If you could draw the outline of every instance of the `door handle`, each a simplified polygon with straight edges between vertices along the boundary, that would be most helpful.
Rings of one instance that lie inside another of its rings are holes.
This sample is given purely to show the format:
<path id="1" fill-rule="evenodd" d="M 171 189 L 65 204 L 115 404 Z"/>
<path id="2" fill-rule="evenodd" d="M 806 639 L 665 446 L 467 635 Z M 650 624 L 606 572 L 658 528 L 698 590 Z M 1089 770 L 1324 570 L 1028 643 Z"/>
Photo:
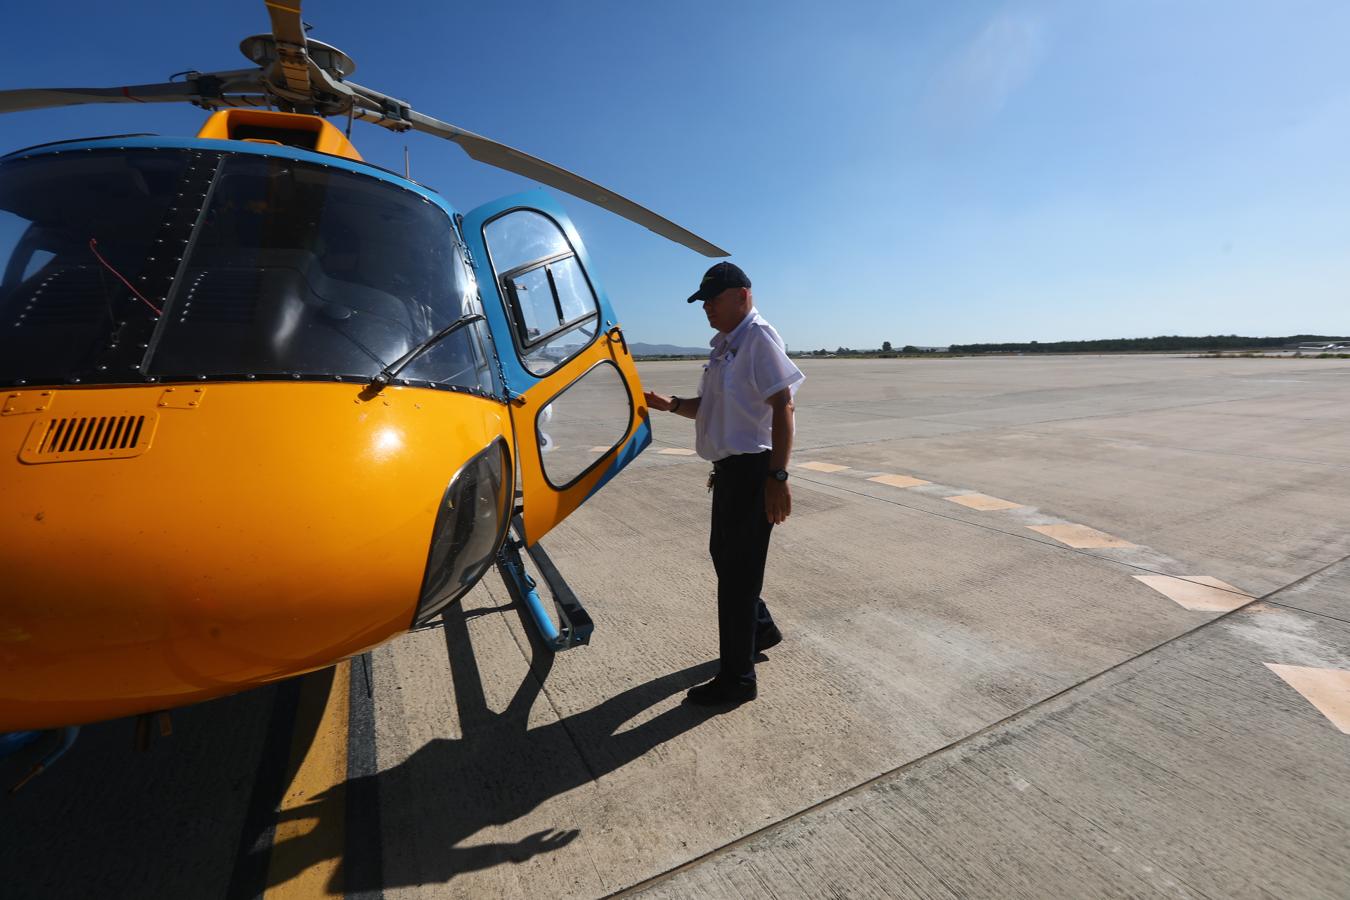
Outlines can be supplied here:
<path id="1" fill-rule="evenodd" d="M 630 355 L 626 342 L 626 338 L 624 336 L 620 326 L 614 325 L 607 333 L 607 337 L 612 344 L 617 339 L 620 343 L 625 355 Z"/>

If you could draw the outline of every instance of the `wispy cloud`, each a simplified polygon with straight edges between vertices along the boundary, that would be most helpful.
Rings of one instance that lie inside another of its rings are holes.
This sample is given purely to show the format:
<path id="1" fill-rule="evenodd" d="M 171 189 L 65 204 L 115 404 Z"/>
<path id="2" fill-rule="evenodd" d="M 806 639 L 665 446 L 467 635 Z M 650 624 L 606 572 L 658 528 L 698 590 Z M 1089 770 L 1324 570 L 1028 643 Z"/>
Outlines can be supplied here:
<path id="1" fill-rule="evenodd" d="M 1046 25 L 1042 17 L 1025 12 L 1002 12 L 991 18 L 975 36 L 959 48 L 936 72 L 927 100 L 928 112 L 937 124 L 960 128 L 968 127 L 997 114 L 1006 104 L 1008 100 L 1032 75 L 1044 56 L 1048 38 Z"/>

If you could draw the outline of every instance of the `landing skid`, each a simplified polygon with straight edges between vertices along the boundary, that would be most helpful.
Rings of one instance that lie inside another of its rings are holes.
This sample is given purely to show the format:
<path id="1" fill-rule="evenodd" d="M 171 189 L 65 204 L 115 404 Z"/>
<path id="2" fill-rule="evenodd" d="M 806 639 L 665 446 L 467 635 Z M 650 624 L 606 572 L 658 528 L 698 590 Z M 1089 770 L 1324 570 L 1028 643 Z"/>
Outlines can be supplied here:
<path id="1" fill-rule="evenodd" d="M 50 767 L 73 746 L 80 730 L 79 726 L 68 726 L 63 728 L 44 731 L 18 732 L 0 735 L 0 757 L 16 753 L 45 736 L 56 735 L 57 745 L 33 765 L 23 777 L 9 788 L 9 793 L 13 794 L 38 775 Z"/>
<path id="2" fill-rule="evenodd" d="M 556 652 L 588 643 L 594 628 L 594 622 L 539 543 L 526 547 L 523 537 L 523 526 L 520 516 L 515 516 L 497 559 L 497 567 L 504 581 L 522 601 L 546 646 Z M 557 622 L 548 612 L 536 589 L 537 583 L 527 572 L 520 552 L 523 548 L 546 583 L 553 598 Z"/>

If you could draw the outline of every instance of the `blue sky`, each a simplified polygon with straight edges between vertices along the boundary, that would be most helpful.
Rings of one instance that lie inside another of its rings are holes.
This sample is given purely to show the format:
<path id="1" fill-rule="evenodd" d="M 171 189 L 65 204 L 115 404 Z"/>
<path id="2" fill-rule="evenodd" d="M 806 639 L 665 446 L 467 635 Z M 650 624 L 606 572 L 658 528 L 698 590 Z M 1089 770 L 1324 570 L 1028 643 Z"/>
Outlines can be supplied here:
<path id="1" fill-rule="evenodd" d="M 1181 333 L 1350 333 L 1350 5 L 1343 2 L 1049 2 L 441 3 L 306 3 L 312 36 L 337 45 L 357 59 L 356 82 L 408 99 L 417 109 L 569 167 L 656 210 L 729 249 L 754 280 L 757 303 L 794 348 L 1070 339 Z M 242 68 L 238 40 L 269 27 L 262 1 L 204 5 L 162 3 L 114 6 L 77 2 L 21 6 L 5 14 L 2 88 L 153 82 L 179 71 Z M 701 314 L 684 303 L 709 260 L 583 203 L 564 197 L 632 340 L 701 346 L 709 335 Z M 397 169 L 409 144 L 414 177 L 441 190 L 461 211 L 530 185 L 472 162 L 455 147 L 424 136 L 396 136 L 358 123 L 354 137 L 368 160 Z M 205 115 L 194 108 L 118 105 L 0 116 L 0 150 L 75 136 L 138 131 L 192 133 Z"/>

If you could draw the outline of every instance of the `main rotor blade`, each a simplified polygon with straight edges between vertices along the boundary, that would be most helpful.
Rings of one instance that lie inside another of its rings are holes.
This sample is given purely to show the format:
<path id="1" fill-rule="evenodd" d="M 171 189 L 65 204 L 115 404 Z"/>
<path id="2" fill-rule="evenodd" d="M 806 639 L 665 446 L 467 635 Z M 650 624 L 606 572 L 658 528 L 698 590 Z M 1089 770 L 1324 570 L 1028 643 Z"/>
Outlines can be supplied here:
<path id="1" fill-rule="evenodd" d="M 23 89 L 0 91 L 0 113 L 14 112 L 93 103 L 134 103 L 196 102 L 206 99 L 219 98 L 222 91 L 241 92 L 257 92 L 263 89 L 257 78 L 258 70 L 251 69 L 194 76 L 186 81 L 104 88 L 88 87 L 37 89 Z"/>
<path id="2" fill-rule="evenodd" d="M 471 158 L 529 178 L 573 195 L 639 224 L 660 235 L 710 257 L 723 257 L 731 255 L 726 251 L 654 212 L 577 174 L 508 146 L 409 109 L 406 114 L 413 129 L 444 138 L 459 144 Z"/>
<path id="3" fill-rule="evenodd" d="M 280 67 L 288 88 L 307 97 L 311 90 L 305 32 L 301 18 L 301 0 L 265 0 L 272 26 L 272 33 Z"/>

